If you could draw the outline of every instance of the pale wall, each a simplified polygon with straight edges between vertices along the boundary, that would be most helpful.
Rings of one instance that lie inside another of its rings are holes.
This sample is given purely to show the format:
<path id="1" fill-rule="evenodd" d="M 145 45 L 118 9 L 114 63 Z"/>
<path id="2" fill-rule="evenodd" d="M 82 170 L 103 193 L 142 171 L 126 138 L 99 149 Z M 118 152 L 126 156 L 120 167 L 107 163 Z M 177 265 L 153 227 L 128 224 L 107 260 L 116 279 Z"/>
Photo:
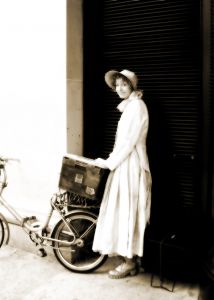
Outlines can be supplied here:
<path id="1" fill-rule="evenodd" d="M 12 163 L 8 165 L 9 175 L 9 185 L 6 192 L 5 197 L 17 207 L 39 213 L 47 211 L 50 197 L 57 189 L 62 157 L 66 151 L 66 20 L 66 0 L 8 0 L 0 2 L 0 33 L 1 39 L 0 62 L 0 112 L 0 155 L 20 158 L 20 163 Z"/>

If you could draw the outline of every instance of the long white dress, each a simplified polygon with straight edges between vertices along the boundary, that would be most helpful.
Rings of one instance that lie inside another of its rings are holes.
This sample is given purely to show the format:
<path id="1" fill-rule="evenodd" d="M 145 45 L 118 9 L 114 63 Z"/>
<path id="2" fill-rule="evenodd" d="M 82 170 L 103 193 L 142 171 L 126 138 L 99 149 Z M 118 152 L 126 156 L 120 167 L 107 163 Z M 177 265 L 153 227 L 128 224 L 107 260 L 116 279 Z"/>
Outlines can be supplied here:
<path id="1" fill-rule="evenodd" d="M 114 149 L 105 163 L 111 171 L 108 178 L 105 189 L 100 209 L 93 245 L 93 251 L 112 256 L 119 255 L 126 257 L 131 258 L 135 255 L 143 256 L 144 234 L 146 225 L 149 221 L 150 216 L 151 196 L 151 177 L 146 147 L 146 141 L 149 122 L 149 118 L 147 108 L 144 102 L 139 96 L 137 92 L 133 92 L 128 99 L 124 100 L 119 104 L 118 108 L 122 113 L 121 117 L 118 123 Z"/>

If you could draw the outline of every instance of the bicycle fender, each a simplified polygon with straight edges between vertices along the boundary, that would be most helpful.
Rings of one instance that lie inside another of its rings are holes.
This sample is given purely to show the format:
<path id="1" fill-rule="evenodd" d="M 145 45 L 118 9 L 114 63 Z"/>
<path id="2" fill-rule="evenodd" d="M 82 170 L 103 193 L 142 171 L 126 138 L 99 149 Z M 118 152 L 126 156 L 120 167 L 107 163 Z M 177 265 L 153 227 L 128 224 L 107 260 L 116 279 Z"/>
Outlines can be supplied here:
<path id="1" fill-rule="evenodd" d="M 73 215 L 81 213 L 88 214 L 88 215 L 93 217 L 96 218 L 98 217 L 98 215 L 89 211 L 90 210 L 80 209 L 76 209 L 72 211 L 69 211 L 65 216 L 72 214 Z"/>

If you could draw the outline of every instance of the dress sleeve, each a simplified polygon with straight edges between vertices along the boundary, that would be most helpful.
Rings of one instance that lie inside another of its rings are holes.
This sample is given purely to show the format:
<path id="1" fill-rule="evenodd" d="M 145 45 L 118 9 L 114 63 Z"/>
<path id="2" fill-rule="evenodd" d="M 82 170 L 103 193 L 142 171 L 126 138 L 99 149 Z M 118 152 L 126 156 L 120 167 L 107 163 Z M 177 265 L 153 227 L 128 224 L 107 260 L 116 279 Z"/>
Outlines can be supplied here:
<path id="1" fill-rule="evenodd" d="M 131 102 L 128 106 L 123 113 L 124 115 L 120 125 L 121 126 L 119 134 L 116 140 L 116 143 L 112 153 L 110 155 L 106 162 L 107 167 L 111 170 L 113 170 L 119 166 L 128 156 L 132 151 L 138 141 L 142 131 L 145 123 L 148 118 L 147 108 L 146 107 L 142 100 L 137 100 Z M 122 128 L 122 133 L 121 131 Z"/>

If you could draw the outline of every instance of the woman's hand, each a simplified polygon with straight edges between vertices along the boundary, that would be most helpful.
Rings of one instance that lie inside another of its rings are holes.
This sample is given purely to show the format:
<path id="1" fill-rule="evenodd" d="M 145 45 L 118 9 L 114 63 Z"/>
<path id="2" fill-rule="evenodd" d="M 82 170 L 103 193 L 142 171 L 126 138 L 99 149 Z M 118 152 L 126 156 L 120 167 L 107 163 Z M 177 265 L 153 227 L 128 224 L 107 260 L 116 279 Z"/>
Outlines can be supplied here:
<path id="1" fill-rule="evenodd" d="M 97 158 L 96 160 L 95 158 L 95 164 L 99 167 L 106 169 L 108 169 L 108 166 L 106 164 L 106 160 L 105 160 L 101 158 Z"/>

